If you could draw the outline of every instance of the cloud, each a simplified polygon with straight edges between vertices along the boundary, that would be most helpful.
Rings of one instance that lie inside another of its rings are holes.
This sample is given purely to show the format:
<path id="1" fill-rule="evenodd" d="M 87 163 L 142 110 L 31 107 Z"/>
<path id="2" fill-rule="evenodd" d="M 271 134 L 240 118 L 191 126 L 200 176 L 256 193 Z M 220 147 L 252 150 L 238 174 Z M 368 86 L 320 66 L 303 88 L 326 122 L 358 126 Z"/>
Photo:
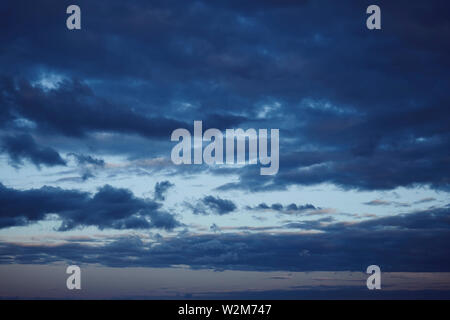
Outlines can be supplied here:
<path id="1" fill-rule="evenodd" d="M 225 190 L 242 189 L 257 192 L 261 191 L 284 190 L 291 185 L 314 185 L 322 183 L 331 183 L 345 189 L 365 190 L 369 191 L 378 190 L 391 190 L 401 186 L 409 187 L 426 186 L 445 191 L 449 190 L 449 180 L 441 173 L 449 170 L 445 160 L 446 154 L 445 150 L 450 148 L 449 139 L 445 136 L 438 138 L 431 139 L 427 142 L 405 142 L 388 150 L 376 150 L 370 154 L 356 156 L 348 151 L 343 144 L 341 151 L 327 152 L 318 151 L 304 152 L 280 152 L 280 172 L 274 177 L 257 177 L 254 168 L 250 166 L 243 168 L 239 174 L 240 178 L 239 182 L 223 184 L 218 190 Z M 364 130 L 355 130 L 355 132 L 364 132 Z M 319 148 L 326 146 L 318 144 Z M 411 175 L 411 171 L 417 174 Z"/>
<path id="2" fill-rule="evenodd" d="M 60 154 L 71 154 L 78 166 L 76 170 L 59 173 L 55 180 L 96 183 L 97 170 L 110 175 L 127 175 L 127 181 L 138 175 L 171 174 L 170 181 L 196 174 L 205 189 L 205 181 L 224 181 L 215 196 L 206 196 L 185 205 L 197 215 L 225 215 L 238 211 L 236 199 L 227 200 L 224 191 L 268 192 L 325 183 L 346 190 L 378 191 L 406 187 L 418 192 L 425 186 L 444 192 L 450 191 L 449 76 L 450 52 L 448 20 L 449 2 L 434 0 L 423 3 L 404 0 L 381 2 L 385 32 L 377 33 L 365 29 L 365 2 L 262 0 L 256 1 L 134 1 L 132 6 L 122 1 L 110 0 L 107 5 L 87 0 L 76 1 L 83 11 L 82 30 L 69 33 L 64 26 L 65 1 L 0 1 L 0 12 L 8 12 L 1 18 L 0 40 L 2 51 L 0 58 L 0 127 L 1 149 L 15 167 L 29 164 L 44 166 L 66 165 Z M 132 237 L 95 243 L 67 243 L 51 247 L 40 244 L 0 243 L 0 263 L 50 263 L 57 262 L 90 263 L 118 267 L 169 267 L 178 264 L 220 270 L 316 271 L 321 270 L 364 270 L 370 264 L 379 264 L 383 271 L 450 271 L 449 249 L 449 207 L 381 218 L 341 214 L 314 220 L 310 214 L 331 213 L 312 204 L 262 203 L 260 199 L 249 206 L 250 216 L 268 217 L 260 226 L 224 226 L 221 221 L 197 227 L 195 234 L 186 229 L 177 236 L 148 240 Z M 126 189 L 105 185 L 93 193 L 50 187 L 20 191 L 0 184 L 0 228 L 29 225 L 56 216 L 61 223 L 59 231 L 89 227 L 123 230 L 173 229 L 183 224 L 162 206 L 171 184 L 164 180 L 155 186 L 153 199 L 141 198 Z M 170 134 L 176 128 L 192 129 L 192 120 L 203 120 L 204 128 L 280 128 L 280 170 L 276 176 L 260 176 L 258 167 L 172 166 Z M 258 214 L 262 211 L 293 215 L 281 225 L 271 226 L 272 214 Z M 399 202 L 377 199 L 365 205 L 400 206 Z M 418 197 L 412 205 L 432 202 Z M 116 161 L 104 166 L 104 158 Z"/>
<path id="3" fill-rule="evenodd" d="M 363 204 L 371 206 L 388 206 L 392 205 L 398 207 L 408 207 L 411 205 L 407 203 L 403 203 L 395 201 L 391 201 L 376 199 L 377 200 L 372 200 L 368 202 L 363 203 Z"/>
<path id="4" fill-rule="evenodd" d="M 301 205 L 297 205 L 294 203 L 284 206 L 279 203 L 275 203 L 270 206 L 263 202 L 254 207 L 250 206 L 247 206 L 246 209 L 254 211 L 273 211 L 281 213 L 289 214 L 314 213 L 330 213 L 330 210 L 325 210 L 319 207 L 315 207 L 314 205 L 310 204 Z"/>
<path id="5" fill-rule="evenodd" d="M 436 201 L 436 199 L 432 197 L 426 197 L 428 198 L 424 198 L 414 202 L 414 204 L 419 204 L 431 202 Z"/>
<path id="6" fill-rule="evenodd" d="M 364 204 L 372 206 L 382 206 L 389 205 L 393 202 L 381 200 L 373 200 L 368 202 L 362 203 Z"/>
<path id="7" fill-rule="evenodd" d="M 24 160 L 27 160 L 34 164 L 37 168 L 42 165 L 47 166 L 59 166 L 57 165 L 65 166 L 66 162 L 61 157 L 58 152 L 51 148 L 38 145 L 30 134 L 18 134 L 16 135 L 8 135 L 1 138 L 2 142 L 0 150 L 3 152 L 8 154 L 11 164 L 16 167 L 22 166 Z"/>
<path id="8" fill-rule="evenodd" d="M 72 137 L 82 137 L 91 132 L 116 132 L 141 135 L 145 137 L 155 138 L 168 137 L 174 129 L 187 126 L 183 122 L 163 117 L 148 117 L 137 113 L 126 107 L 109 101 L 96 95 L 88 85 L 76 80 L 64 80 L 56 89 L 46 90 L 37 86 L 32 86 L 29 81 L 22 79 L 13 87 L 3 86 L 4 95 L 8 95 L 10 100 L 8 106 L 12 112 L 20 114 L 24 118 L 35 123 L 38 130 L 56 133 Z"/>
<path id="9" fill-rule="evenodd" d="M 449 45 L 441 42 L 449 36 L 447 21 L 448 2 L 430 0 L 424 13 L 423 6 L 405 1 L 383 1 L 384 22 L 397 21 L 390 24 L 390 37 L 370 36 L 363 23 L 354 23 L 364 17 L 366 6 L 360 3 L 314 5 L 312 1 L 251 1 L 245 4 L 234 1 L 227 3 L 173 1 L 159 2 L 136 1 L 133 8 L 113 0 L 108 7 L 84 1 L 78 3 L 91 12 L 82 19 L 89 27 L 69 36 L 60 23 L 57 12 L 65 12 L 65 4 L 42 1 L 24 12 L 20 1 L 0 7 L 9 15 L 2 20 L 7 27 L 0 31 L 2 45 L 10 49 L 1 56 L 3 77 L 0 81 L 0 120 L 6 130 L 19 118 L 32 123 L 39 134 L 59 134 L 59 139 L 94 145 L 111 154 L 133 153 L 142 156 L 141 140 L 129 144 L 130 136 L 138 136 L 151 146 L 147 150 L 168 155 L 170 151 L 169 135 L 175 128 L 191 128 L 192 120 L 204 120 L 205 126 L 281 128 L 280 172 L 274 177 L 255 177 L 255 172 L 246 166 L 238 171 L 240 182 L 225 184 L 222 189 L 243 189 L 253 191 L 282 190 L 292 185 L 334 184 L 345 189 L 382 190 L 426 185 L 439 190 L 449 190 L 450 167 L 448 163 L 449 135 L 448 126 L 442 119 L 449 119 L 448 77 L 447 73 Z M 92 136 L 101 133 L 114 134 L 109 140 Z M 31 22 L 42 26 L 32 30 L 24 29 Z M 59 49 L 54 51 L 54 43 L 59 43 Z M 225 171 L 211 171 L 221 175 Z"/>
<path id="10" fill-rule="evenodd" d="M 161 210 L 161 205 L 148 199 L 137 198 L 129 190 L 106 185 L 100 188 L 94 195 L 76 190 L 67 190 L 46 186 L 39 189 L 19 190 L 8 188 L 0 183 L 0 203 L 1 207 L 0 228 L 5 228 L 13 226 L 22 226 L 44 220 L 48 214 L 56 214 L 61 221 L 58 231 L 65 231 L 90 226 L 94 226 L 100 229 L 142 229 L 157 228 L 170 230 L 180 225 L 173 215 Z"/>
<path id="11" fill-rule="evenodd" d="M 236 204 L 233 201 L 209 195 L 199 200 L 194 204 L 185 202 L 185 206 L 190 209 L 191 209 L 194 214 L 200 214 L 207 215 L 212 214 L 223 215 L 228 214 L 236 210 L 237 208 Z"/>
<path id="12" fill-rule="evenodd" d="M 219 232 L 221 231 L 220 227 L 216 224 L 214 223 L 210 226 L 210 230 L 214 232 L 214 233 Z"/>
<path id="13" fill-rule="evenodd" d="M 164 181 L 160 182 L 157 182 L 155 186 L 154 197 L 155 200 L 160 201 L 164 201 L 167 192 L 170 188 L 174 187 L 174 184 L 169 181 Z"/>
<path id="14" fill-rule="evenodd" d="M 105 161 L 102 159 L 95 158 L 89 155 L 79 154 L 73 153 L 69 153 L 68 156 L 72 156 L 75 158 L 79 165 L 92 165 L 98 167 L 104 167 L 105 165 Z"/>
<path id="15" fill-rule="evenodd" d="M 322 233 L 219 233 L 203 235 L 193 235 L 186 233 L 178 237 L 163 238 L 156 243 L 145 242 L 138 237 L 124 238 L 101 245 L 94 246 L 74 243 L 51 246 L 2 243 L 0 247 L 0 263 L 48 263 L 58 261 L 70 261 L 78 264 L 93 263 L 115 267 L 167 267 L 175 265 L 187 265 L 194 269 L 209 268 L 221 270 L 298 271 L 363 271 L 371 264 L 378 264 L 383 271 L 398 272 L 450 272 L 450 262 L 447 245 L 450 240 L 450 208 L 420 211 L 414 213 L 370 220 L 358 223 L 335 223 L 321 226 Z"/>

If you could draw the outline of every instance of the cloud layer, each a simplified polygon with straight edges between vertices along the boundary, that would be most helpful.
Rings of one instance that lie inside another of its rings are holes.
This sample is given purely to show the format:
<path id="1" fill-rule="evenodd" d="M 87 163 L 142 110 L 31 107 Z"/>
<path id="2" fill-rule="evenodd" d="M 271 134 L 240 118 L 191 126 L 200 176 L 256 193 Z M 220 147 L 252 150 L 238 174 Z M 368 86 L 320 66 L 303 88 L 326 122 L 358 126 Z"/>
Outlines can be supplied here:
<path id="1" fill-rule="evenodd" d="M 126 2 L 117 0 L 101 1 L 76 0 L 82 11 L 82 30 L 70 31 L 65 28 L 66 9 L 71 1 L 0 1 L 0 66 L 0 160 L 4 162 L 0 184 L 0 263 L 92 263 L 114 267 L 167 267 L 183 264 L 195 269 L 283 271 L 361 271 L 371 264 L 381 265 L 383 271 L 450 271 L 450 212 L 445 197 L 450 190 L 450 80 L 449 1 L 377 1 L 382 10 L 382 31 L 369 31 L 365 26 L 367 1 L 252 0 L 208 1 L 163 0 Z M 280 169 L 276 176 L 261 176 L 257 166 L 174 166 L 170 160 L 172 130 L 184 127 L 192 132 L 193 120 L 203 120 L 203 129 L 252 128 L 280 129 Z M 36 240 L 19 242 L 38 229 L 37 224 L 57 226 L 51 233 L 65 240 L 50 244 Z M 316 200 L 294 193 L 319 184 L 326 186 Z M 404 189 L 405 199 L 384 197 L 386 191 Z M 85 241 L 71 241 L 66 230 L 87 234 Z M 328 209 L 329 202 L 343 204 L 341 209 Z M 30 227 L 19 236 L 16 227 Z M 103 237 L 91 234 L 92 228 Z M 187 189 L 178 188 L 179 181 Z"/>
<path id="2" fill-rule="evenodd" d="M 446 13 L 449 4 L 442 1 L 429 1 L 426 7 L 406 1 L 382 1 L 384 32 L 370 32 L 365 27 L 365 3 L 338 3 L 302 1 L 251 1 L 244 5 L 237 2 L 189 2 L 173 0 L 154 2 L 136 1 L 132 9 L 116 0 L 103 5 L 80 0 L 79 6 L 90 14 L 83 15 L 83 28 L 78 32 L 66 32 L 60 22 L 66 7 L 66 2 L 41 1 L 38 9 L 22 10 L 21 1 L 11 4 L 2 4 L 0 8 L 8 14 L 2 23 L 8 26 L 1 31 L 2 46 L 10 48 L 1 57 L 3 75 L 0 86 L 0 120 L 7 128 L 15 125 L 19 117 L 34 125 L 25 130 L 34 135 L 56 134 L 67 139 L 80 138 L 86 143 L 93 143 L 93 133 L 106 132 L 118 135 L 136 135 L 155 143 L 154 139 L 162 141 L 152 152 L 168 157 L 170 132 L 177 128 L 191 128 L 192 120 L 204 120 L 205 127 L 230 128 L 240 126 L 282 128 L 280 171 L 276 177 L 256 178 L 252 168 L 239 169 L 240 182 L 225 185 L 221 190 L 238 188 L 254 191 L 281 189 L 291 185 L 311 185 L 327 182 L 349 189 L 380 190 L 426 185 L 448 191 L 450 173 L 448 160 L 449 140 L 448 75 L 450 49 L 445 40 L 449 35 Z M 141 149 L 138 144 L 123 148 L 114 136 L 107 151 L 113 154 L 139 154 Z M 32 149 L 21 154 L 35 162 L 49 165 L 63 163 L 54 155 L 37 155 Z M 20 143 L 9 143 L 10 150 L 21 148 Z M 39 28 L 28 29 L 29 23 L 35 23 Z M 107 148 L 103 140 L 97 146 Z"/>
<path id="3" fill-rule="evenodd" d="M 125 237 L 104 245 L 90 246 L 72 243 L 55 246 L 32 246 L 13 244 L 0 244 L 0 262 L 5 263 L 48 263 L 58 261 L 75 261 L 79 263 L 99 263 L 106 266 L 119 267 L 166 267 L 174 265 L 187 265 L 193 268 L 211 268 L 219 270 L 300 271 L 360 271 L 372 264 L 377 264 L 385 271 L 450 271 L 450 258 L 448 254 L 448 244 L 450 240 L 450 231 L 449 208 L 442 208 L 397 216 L 375 219 L 358 223 L 335 223 L 324 226 L 316 225 L 323 233 L 298 232 L 281 234 L 250 233 L 246 234 L 230 233 L 223 233 L 204 235 L 186 235 L 161 239 L 156 242 L 144 242 L 138 237 Z M 12 258 L 10 252 L 16 253 Z M 288 229 L 294 226 L 286 225 Z"/>

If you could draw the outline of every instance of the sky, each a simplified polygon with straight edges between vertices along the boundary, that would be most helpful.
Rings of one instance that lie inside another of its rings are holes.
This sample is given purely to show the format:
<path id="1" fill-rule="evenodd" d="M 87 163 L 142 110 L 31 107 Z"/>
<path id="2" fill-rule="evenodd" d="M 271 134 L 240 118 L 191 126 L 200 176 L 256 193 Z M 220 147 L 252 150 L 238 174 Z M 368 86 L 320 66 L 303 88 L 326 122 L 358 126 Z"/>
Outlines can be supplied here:
<path id="1" fill-rule="evenodd" d="M 447 1 L 311 1 L 307 0 L 191 1 L 174 0 L 154 1 L 6 1 L 0 2 L 0 298 L 268 298 L 272 299 L 397 298 L 450 298 L 450 132 L 449 127 L 450 7 Z M 273 175 L 260 175 L 260 164 L 173 164 L 171 133 L 181 127 L 193 133 L 194 121 L 201 121 L 206 129 L 279 129 L 279 171 Z M 83 289 L 67 290 L 65 268 L 69 265 L 81 266 Z M 379 265 L 382 272 L 382 290 L 369 291 L 366 286 L 368 265 Z M 73 3 L 81 8 L 81 30 L 66 29 L 66 8 Z M 381 8 L 381 30 L 366 29 L 366 8 L 373 3 Z"/>

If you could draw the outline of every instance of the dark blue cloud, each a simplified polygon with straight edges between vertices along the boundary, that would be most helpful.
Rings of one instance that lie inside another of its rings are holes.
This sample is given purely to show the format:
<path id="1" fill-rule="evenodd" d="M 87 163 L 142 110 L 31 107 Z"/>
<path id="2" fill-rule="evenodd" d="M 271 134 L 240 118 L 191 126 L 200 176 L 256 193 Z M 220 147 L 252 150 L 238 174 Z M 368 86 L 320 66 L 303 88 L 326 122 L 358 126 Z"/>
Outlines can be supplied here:
<path id="1" fill-rule="evenodd" d="M 89 155 L 80 154 L 70 153 L 69 156 L 73 156 L 75 158 L 79 165 L 92 165 L 98 167 L 104 167 L 105 163 L 105 162 L 103 159 L 95 158 Z"/>
<path id="2" fill-rule="evenodd" d="M 67 164 L 60 154 L 68 154 L 76 159 L 78 177 L 60 177 L 59 182 L 93 180 L 109 156 L 128 159 L 134 164 L 120 172 L 132 175 L 153 175 L 138 166 L 142 158 L 159 157 L 170 161 L 170 133 L 177 128 L 192 129 L 192 120 L 203 120 L 204 128 L 280 128 L 280 170 L 276 176 L 261 176 L 257 166 L 237 167 L 179 166 L 169 172 L 174 175 L 205 173 L 225 179 L 233 174 L 233 179 L 218 188 L 218 196 L 207 196 L 185 205 L 196 214 L 223 215 L 238 211 L 236 202 L 222 198 L 221 190 L 269 191 L 327 183 L 343 188 L 368 191 L 427 186 L 446 192 L 450 191 L 450 130 L 449 88 L 450 50 L 448 21 L 449 1 L 376 1 L 382 10 L 382 30 L 373 32 L 365 29 L 366 9 L 372 1 L 307 1 L 271 0 L 227 1 L 137 0 L 131 5 L 122 1 L 76 1 L 82 10 L 82 30 L 69 32 L 65 27 L 66 9 L 73 1 L 0 1 L 0 49 L 0 127 L 1 149 L 16 167 L 29 162 L 39 167 Z M 247 209 L 299 214 L 283 225 L 262 227 L 242 226 L 235 228 L 236 233 L 214 223 L 210 229 L 214 234 L 192 235 L 187 228 L 176 237 L 158 238 L 151 244 L 136 238 L 125 238 L 96 245 L 69 243 L 51 247 L 0 243 L 0 263 L 51 263 L 56 262 L 91 263 L 117 267 L 168 267 L 176 265 L 223 270 L 290 270 L 294 271 L 343 270 L 363 271 L 370 264 L 379 264 L 383 271 L 450 271 L 449 249 L 449 207 L 351 223 L 338 222 L 331 217 L 304 221 L 302 214 L 321 210 L 313 205 L 262 203 Z M 94 193 L 45 186 L 39 189 L 17 190 L 0 184 L 0 228 L 29 225 L 56 216 L 61 222 L 60 231 L 91 226 L 101 229 L 172 229 L 183 225 L 161 206 L 172 183 L 163 181 L 156 184 L 153 199 L 137 198 L 131 191 L 106 185 Z"/>
<path id="3" fill-rule="evenodd" d="M 66 165 L 66 161 L 62 159 L 58 152 L 49 147 L 41 146 L 37 144 L 31 135 L 27 134 L 19 134 L 15 135 L 8 135 L 1 138 L 1 146 L 0 150 L 8 155 L 13 166 L 19 166 L 23 165 L 23 160 L 27 160 L 29 161 L 38 167 L 41 165 L 49 166 Z"/>
<path id="4" fill-rule="evenodd" d="M 296 213 L 312 212 L 318 210 L 322 209 L 321 208 L 313 206 L 312 204 L 298 205 L 294 203 L 284 206 L 283 205 L 279 203 L 275 203 L 269 206 L 265 202 L 261 203 L 256 206 L 247 206 L 246 208 L 249 210 L 258 211 L 267 210 L 271 210 L 282 213 Z"/>
<path id="5" fill-rule="evenodd" d="M 35 122 L 40 130 L 71 136 L 81 137 L 90 132 L 105 131 L 140 134 L 146 137 L 168 137 L 174 129 L 187 126 L 182 122 L 158 116 L 149 117 L 139 114 L 124 106 L 118 105 L 95 95 L 91 88 L 78 81 L 65 80 L 57 89 L 47 91 L 39 87 L 32 86 L 27 80 L 20 80 L 12 91 L 2 93 L 11 97 L 9 106 L 12 111 L 31 121 Z"/>
<path id="6" fill-rule="evenodd" d="M 450 259 L 448 253 L 448 245 L 450 238 L 449 208 L 442 208 L 397 216 L 370 220 L 358 223 L 333 223 L 321 227 L 322 233 L 288 233 L 284 234 L 250 233 L 218 233 L 207 235 L 194 235 L 184 234 L 178 237 L 160 239 L 157 245 L 145 243 L 138 238 L 123 238 L 101 246 L 90 246 L 72 243 L 55 246 L 30 246 L 2 243 L 0 247 L 0 263 L 48 263 L 58 261 L 69 261 L 75 263 L 99 263 L 106 266 L 121 267 L 168 267 L 172 265 L 188 265 L 193 268 L 212 268 L 220 270 L 303 271 L 364 271 L 369 265 L 378 264 L 384 271 L 413 272 L 448 272 L 450 268 Z"/>
<path id="7" fill-rule="evenodd" d="M 223 199 L 219 197 L 208 195 L 199 200 L 195 203 L 191 203 L 185 202 L 185 206 L 191 210 L 195 214 L 200 214 L 207 215 L 212 214 L 223 215 L 228 214 L 236 210 L 237 208 L 236 204 L 232 201 L 227 199 Z"/>
<path id="8" fill-rule="evenodd" d="M 160 201 L 164 201 L 165 199 L 166 194 L 170 188 L 174 187 L 174 184 L 169 181 L 160 181 L 162 182 L 157 182 L 155 186 L 154 197 L 155 200 Z"/>
<path id="9" fill-rule="evenodd" d="M 237 209 L 236 205 L 231 200 L 223 199 L 209 195 L 203 198 L 202 201 L 203 204 L 214 212 L 220 215 L 227 214 Z"/>
<path id="10" fill-rule="evenodd" d="M 191 128 L 192 120 L 204 120 L 207 127 L 268 127 L 281 129 L 281 157 L 279 174 L 275 177 L 257 177 L 252 169 L 239 170 L 240 182 L 226 185 L 223 189 L 240 188 L 254 191 L 280 189 L 293 185 L 311 185 L 326 182 L 346 188 L 365 190 L 384 190 L 404 186 L 426 185 L 448 191 L 450 175 L 448 161 L 449 140 L 448 78 L 450 47 L 446 40 L 449 35 L 446 14 L 450 6 L 444 1 L 430 1 L 425 5 L 408 1 L 381 1 L 383 28 L 380 32 L 367 31 L 365 25 L 367 2 L 291 1 L 249 1 L 244 4 L 238 1 L 136 1 L 132 7 L 115 0 L 104 4 L 80 0 L 83 15 L 82 30 L 71 32 L 64 28 L 65 9 L 70 1 L 40 1 L 39 5 L 22 2 L 2 3 L 0 9 L 8 13 L 1 22 L 5 27 L 0 31 L 2 46 L 8 48 L 1 57 L 4 76 L 2 81 L 0 121 L 6 128 L 19 116 L 35 123 L 37 131 L 78 138 L 88 144 L 94 132 L 112 132 L 119 136 L 138 135 L 145 138 L 150 148 L 168 157 L 170 132 L 177 127 Z M 118 143 L 103 148 L 113 154 L 142 150 L 137 143 L 126 149 Z M 62 77 L 51 89 L 42 86 L 42 77 L 53 75 Z M 30 30 L 29 24 L 39 26 Z"/>
<path id="11" fill-rule="evenodd" d="M 390 206 L 403 207 L 407 207 L 411 206 L 410 204 L 401 202 L 384 200 L 376 199 L 377 200 L 372 200 L 368 202 L 364 202 L 363 204 L 370 206 Z M 415 202 L 415 204 L 425 203 L 429 201 L 418 201 L 420 202 Z"/>
<path id="12" fill-rule="evenodd" d="M 95 226 L 101 229 L 142 229 L 157 228 L 170 230 L 180 225 L 173 215 L 161 210 L 161 205 L 150 200 L 135 197 L 132 192 L 126 189 L 115 188 L 109 185 L 102 186 L 94 195 L 76 190 L 67 190 L 46 186 L 41 188 L 22 191 L 8 188 L 0 183 L 0 228 L 15 226 L 21 226 L 44 220 L 50 214 L 56 214 L 61 223 L 58 231 L 65 231 L 88 226 Z"/>

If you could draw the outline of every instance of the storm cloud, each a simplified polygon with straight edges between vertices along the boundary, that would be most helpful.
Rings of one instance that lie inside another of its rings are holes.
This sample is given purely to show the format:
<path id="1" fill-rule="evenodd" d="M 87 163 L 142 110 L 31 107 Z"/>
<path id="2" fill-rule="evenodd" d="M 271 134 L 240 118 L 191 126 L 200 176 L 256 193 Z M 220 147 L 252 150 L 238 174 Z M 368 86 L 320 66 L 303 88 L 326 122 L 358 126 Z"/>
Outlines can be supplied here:
<path id="1" fill-rule="evenodd" d="M 161 210 L 161 205 L 150 200 L 135 197 L 130 190 L 119 188 L 115 188 L 109 185 L 102 186 L 93 196 L 89 193 L 76 190 L 66 190 L 59 188 L 45 186 L 39 189 L 19 190 L 8 188 L 0 183 L 0 227 L 22 226 L 43 220 L 50 214 L 56 214 L 61 223 L 58 230 L 65 231 L 88 226 L 94 226 L 100 229 L 142 229 L 157 228 L 170 230 L 180 225 L 173 215 Z"/>
<path id="2" fill-rule="evenodd" d="M 47 166 L 66 166 L 66 161 L 62 159 L 58 152 L 49 147 L 41 146 L 37 144 L 31 135 L 27 134 L 19 134 L 17 135 L 9 135 L 1 138 L 1 143 L 0 150 L 8 155 L 10 159 L 10 163 L 15 167 L 19 167 L 25 163 L 22 162 L 26 159 L 38 167 L 42 165 Z"/>
<path id="3" fill-rule="evenodd" d="M 236 204 L 232 200 L 224 199 L 210 195 L 208 195 L 197 201 L 198 202 L 192 203 L 186 202 L 185 205 L 187 208 L 191 209 L 194 214 L 198 214 L 207 215 L 212 214 L 223 215 L 228 214 L 236 210 L 237 208 Z"/>
<path id="4" fill-rule="evenodd" d="M 382 9 L 382 30 L 370 31 L 366 27 L 368 1 L 308 1 L 268 0 L 232 1 L 135 0 L 132 5 L 119 0 L 101 1 L 77 0 L 82 12 L 82 29 L 70 31 L 65 27 L 66 9 L 72 1 L 35 0 L 0 1 L 0 66 L 0 150 L 4 164 L 0 186 L 0 227 L 4 241 L 0 243 L 0 264 L 64 262 L 120 267 L 169 267 L 183 265 L 195 269 L 270 271 L 363 271 L 369 264 L 379 265 L 383 271 L 450 272 L 450 212 L 445 198 L 450 190 L 450 54 L 449 1 L 376 1 Z M 180 127 L 192 131 L 193 120 L 202 120 L 204 128 L 280 129 L 280 169 L 275 176 L 260 176 L 258 166 L 174 166 L 170 159 L 171 133 Z M 90 235 L 88 241 L 55 241 L 51 246 L 38 240 L 42 234 L 39 226 L 57 226 L 51 233 L 62 240 L 68 231 L 82 230 Z M 333 212 L 316 204 L 339 207 Z M 403 198 L 389 195 L 395 189 Z M 98 238 L 86 228 L 102 234 Z M 68 167 L 56 173 L 58 166 Z"/>
<path id="5" fill-rule="evenodd" d="M 450 235 L 449 208 L 443 208 L 430 211 L 424 211 L 392 217 L 381 218 L 353 224 L 335 223 L 322 228 L 323 233 L 278 233 L 273 234 L 259 233 L 219 233 L 204 235 L 186 235 L 161 239 L 157 242 L 148 243 L 137 237 L 126 237 L 101 246 L 88 246 L 74 243 L 55 246 L 30 246 L 4 243 L 0 245 L 0 262 L 5 263 L 48 263 L 58 261 L 70 261 L 74 263 L 99 263 L 106 266 L 119 267 L 167 267 L 173 265 L 187 265 L 193 268 L 211 268 L 219 270 L 304 271 L 362 271 L 370 264 L 377 264 L 385 271 L 408 271 L 412 272 L 431 271 L 448 272 L 450 268 L 449 247 Z M 9 252 L 16 252 L 15 256 L 11 257 Z"/>
<path id="6" fill-rule="evenodd" d="M 59 134 L 67 138 L 92 139 L 92 133 L 109 132 L 120 135 L 138 135 L 146 139 L 166 141 L 165 146 L 158 144 L 159 150 L 168 152 L 169 135 L 175 128 L 190 128 L 193 120 L 204 120 L 205 126 L 218 128 L 259 126 L 281 128 L 280 172 L 276 177 L 255 178 L 252 168 L 239 169 L 240 182 L 226 184 L 223 189 L 243 189 L 252 191 L 281 190 L 291 185 L 309 185 L 331 183 L 346 189 L 371 190 L 387 190 L 399 187 L 427 186 L 448 191 L 449 110 L 448 87 L 449 54 L 447 16 L 448 3 L 441 1 L 428 1 L 427 6 L 407 1 L 379 1 L 383 11 L 383 24 L 388 32 L 371 32 L 365 29 L 366 4 L 347 1 L 343 3 L 300 1 L 251 1 L 247 3 L 198 1 L 194 3 L 172 0 L 155 2 L 137 1 L 132 8 L 114 0 L 102 5 L 80 0 L 78 4 L 90 13 L 83 16 L 84 29 L 70 33 L 59 27 L 68 2 L 41 1 L 38 9 L 27 3 L 29 10 L 21 10 L 22 5 L 1 3 L 0 10 L 8 13 L 2 21 L 2 45 L 9 48 L 1 57 L 3 68 L 0 121 L 10 126 L 18 116 L 34 123 L 39 134 Z M 117 145 L 107 150 L 117 155 L 125 151 Z M 29 23 L 40 26 L 30 30 Z M 137 144 L 131 150 L 140 150 Z"/>

